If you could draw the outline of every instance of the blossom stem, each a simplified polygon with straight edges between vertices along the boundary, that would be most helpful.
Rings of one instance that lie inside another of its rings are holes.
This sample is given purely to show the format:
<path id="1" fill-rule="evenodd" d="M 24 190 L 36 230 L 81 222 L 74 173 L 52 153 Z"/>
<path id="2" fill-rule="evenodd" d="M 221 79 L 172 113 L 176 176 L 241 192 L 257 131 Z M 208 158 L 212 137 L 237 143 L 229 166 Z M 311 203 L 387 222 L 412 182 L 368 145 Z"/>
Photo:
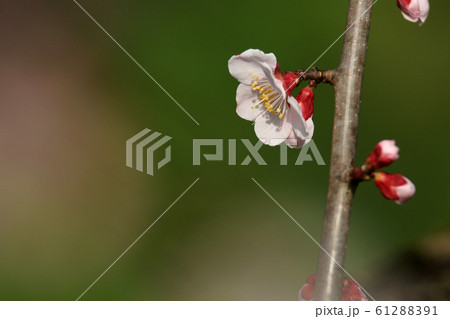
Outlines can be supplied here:
<path id="1" fill-rule="evenodd" d="M 351 173 L 354 168 L 358 127 L 360 103 L 364 70 L 371 17 L 373 0 L 349 0 L 347 24 L 340 64 L 337 70 L 337 74 L 333 77 L 333 84 L 335 88 L 335 110 L 327 201 L 322 234 L 321 244 L 325 251 L 321 250 L 316 273 L 317 277 L 315 285 L 314 300 L 340 300 L 341 294 L 343 270 L 340 266 L 344 266 L 351 210 L 353 198 L 357 183 L 352 182 Z"/>

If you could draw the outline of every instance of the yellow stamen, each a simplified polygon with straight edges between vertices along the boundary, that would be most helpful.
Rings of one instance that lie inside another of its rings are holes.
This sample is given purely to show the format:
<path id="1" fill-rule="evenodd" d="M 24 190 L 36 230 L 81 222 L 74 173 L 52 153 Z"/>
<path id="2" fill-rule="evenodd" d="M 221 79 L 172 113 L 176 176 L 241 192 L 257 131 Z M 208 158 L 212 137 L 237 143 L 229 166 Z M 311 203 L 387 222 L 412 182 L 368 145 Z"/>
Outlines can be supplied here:
<path id="1" fill-rule="evenodd" d="M 275 91 L 271 85 L 267 86 L 263 85 L 258 85 L 259 76 L 258 78 L 254 73 L 250 76 L 255 79 L 251 84 L 253 92 L 254 91 L 259 90 L 259 99 L 261 102 L 251 106 L 251 109 L 255 109 L 256 106 L 263 102 L 266 109 L 266 110 L 274 115 L 278 115 L 280 119 L 284 117 L 284 113 L 282 113 L 282 109 L 279 107 L 275 109 L 275 108 L 271 103 L 271 99 L 273 98 L 278 99 L 278 95 Z"/>

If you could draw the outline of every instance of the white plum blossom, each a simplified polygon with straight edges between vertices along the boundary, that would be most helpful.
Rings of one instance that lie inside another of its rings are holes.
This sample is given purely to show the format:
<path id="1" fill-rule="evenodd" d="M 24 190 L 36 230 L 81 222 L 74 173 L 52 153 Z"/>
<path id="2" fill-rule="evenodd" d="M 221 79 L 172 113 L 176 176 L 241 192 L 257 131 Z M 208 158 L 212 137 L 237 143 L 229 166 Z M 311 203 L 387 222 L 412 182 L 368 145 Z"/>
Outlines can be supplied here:
<path id="1" fill-rule="evenodd" d="M 242 53 L 231 57 L 228 63 L 229 72 L 240 82 L 236 92 L 237 114 L 244 119 L 254 122 L 254 127 L 257 137 L 265 144 L 273 146 L 278 145 L 285 141 L 294 133 L 297 138 L 304 140 L 311 137 L 308 127 L 302 113 L 299 103 L 292 95 L 292 91 L 298 84 L 298 78 L 292 73 L 287 73 L 283 75 L 279 69 L 275 55 L 272 53 L 266 54 L 258 49 L 249 49 Z"/>

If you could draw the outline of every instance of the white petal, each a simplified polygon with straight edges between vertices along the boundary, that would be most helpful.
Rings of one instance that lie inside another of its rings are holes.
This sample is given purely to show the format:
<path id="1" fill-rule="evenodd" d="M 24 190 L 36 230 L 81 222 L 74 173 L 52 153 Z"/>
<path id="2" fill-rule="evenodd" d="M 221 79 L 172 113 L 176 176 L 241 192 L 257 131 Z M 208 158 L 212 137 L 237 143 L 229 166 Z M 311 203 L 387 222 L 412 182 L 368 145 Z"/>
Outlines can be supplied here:
<path id="1" fill-rule="evenodd" d="M 430 8 L 428 0 L 421 0 L 419 4 L 420 6 L 420 20 L 419 25 L 422 25 L 426 20 L 428 16 Z"/>
<path id="2" fill-rule="evenodd" d="M 404 203 L 413 197 L 415 193 L 415 186 L 410 180 L 403 176 L 403 177 L 406 181 L 406 184 L 396 187 L 395 189 L 399 198 L 399 199 L 394 201 L 398 204 L 402 204 Z"/>
<path id="3" fill-rule="evenodd" d="M 314 124 L 311 116 L 306 122 L 307 129 L 308 133 L 308 136 L 304 139 L 301 138 L 296 135 L 294 130 L 292 129 L 290 134 L 286 140 L 285 143 L 291 148 L 300 148 L 302 147 L 311 141 L 314 131 Z"/>
<path id="4" fill-rule="evenodd" d="M 265 112 L 256 119 L 255 126 L 255 132 L 258 138 L 265 144 L 272 146 L 278 145 L 285 141 L 289 134 L 292 129 L 291 124 L 287 121 L 287 117 L 279 118 L 278 114 L 274 115 L 269 112 Z"/>
<path id="5" fill-rule="evenodd" d="M 314 131 L 314 124 L 311 116 L 306 122 L 306 123 L 308 134 L 306 138 L 306 142 L 305 144 L 309 142 L 312 138 Z"/>
<path id="6" fill-rule="evenodd" d="M 239 116 L 244 119 L 252 121 L 256 119 L 258 115 L 265 111 L 264 103 L 260 103 L 259 95 L 259 91 L 253 91 L 252 86 L 244 84 L 239 84 L 236 94 L 236 98 L 237 106 L 236 111 Z"/>
<path id="7" fill-rule="evenodd" d="M 301 112 L 300 107 L 297 101 L 294 97 L 290 96 L 288 98 L 288 102 L 290 106 L 290 108 L 288 108 L 287 117 L 288 122 L 292 124 L 291 125 L 294 130 L 296 135 L 299 137 L 304 139 L 308 137 L 308 132 L 307 128 L 306 123 Z"/>
<path id="8" fill-rule="evenodd" d="M 285 141 L 286 145 L 290 147 L 291 148 L 300 148 L 303 146 L 305 141 L 297 136 L 293 130 L 292 129 L 288 137 Z"/>
<path id="9" fill-rule="evenodd" d="M 271 75 L 266 77 L 270 83 L 273 88 L 279 93 L 283 100 L 286 98 L 286 90 L 284 89 L 283 82 L 275 77 L 274 74 L 269 74 Z"/>
<path id="10" fill-rule="evenodd" d="M 378 144 L 381 149 L 381 152 L 380 157 L 383 157 L 388 158 L 394 160 L 394 161 L 398 159 L 399 148 L 395 145 L 395 140 L 383 140 L 378 143 Z"/>
<path id="11" fill-rule="evenodd" d="M 418 18 L 414 18 L 410 16 L 402 11 L 402 14 L 405 19 L 411 22 L 417 22 L 418 20 Z"/>
<path id="12" fill-rule="evenodd" d="M 249 49 L 239 55 L 232 56 L 228 62 L 228 66 L 230 74 L 234 77 L 240 82 L 246 84 L 250 84 L 253 78 L 250 76 L 254 74 L 261 78 L 274 73 L 276 66 L 276 58 L 273 53 L 267 54 L 259 50 L 253 49 Z"/>

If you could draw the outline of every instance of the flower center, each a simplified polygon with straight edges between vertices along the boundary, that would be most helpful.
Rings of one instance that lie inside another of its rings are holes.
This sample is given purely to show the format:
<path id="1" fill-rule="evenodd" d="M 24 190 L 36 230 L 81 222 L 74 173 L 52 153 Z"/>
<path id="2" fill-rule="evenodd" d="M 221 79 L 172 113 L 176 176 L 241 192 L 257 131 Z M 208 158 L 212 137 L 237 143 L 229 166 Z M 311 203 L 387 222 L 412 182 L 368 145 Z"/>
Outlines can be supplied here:
<path id="1" fill-rule="evenodd" d="M 263 105 L 266 109 L 266 111 L 278 116 L 281 120 L 285 113 L 287 103 L 285 103 L 282 95 L 275 89 L 271 86 L 270 82 L 266 79 L 260 79 L 252 73 L 252 82 L 251 86 L 253 91 L 258 91 L 260 102 L 252 106 L 252 110 L 258 105 L 264 103 Z"/>

